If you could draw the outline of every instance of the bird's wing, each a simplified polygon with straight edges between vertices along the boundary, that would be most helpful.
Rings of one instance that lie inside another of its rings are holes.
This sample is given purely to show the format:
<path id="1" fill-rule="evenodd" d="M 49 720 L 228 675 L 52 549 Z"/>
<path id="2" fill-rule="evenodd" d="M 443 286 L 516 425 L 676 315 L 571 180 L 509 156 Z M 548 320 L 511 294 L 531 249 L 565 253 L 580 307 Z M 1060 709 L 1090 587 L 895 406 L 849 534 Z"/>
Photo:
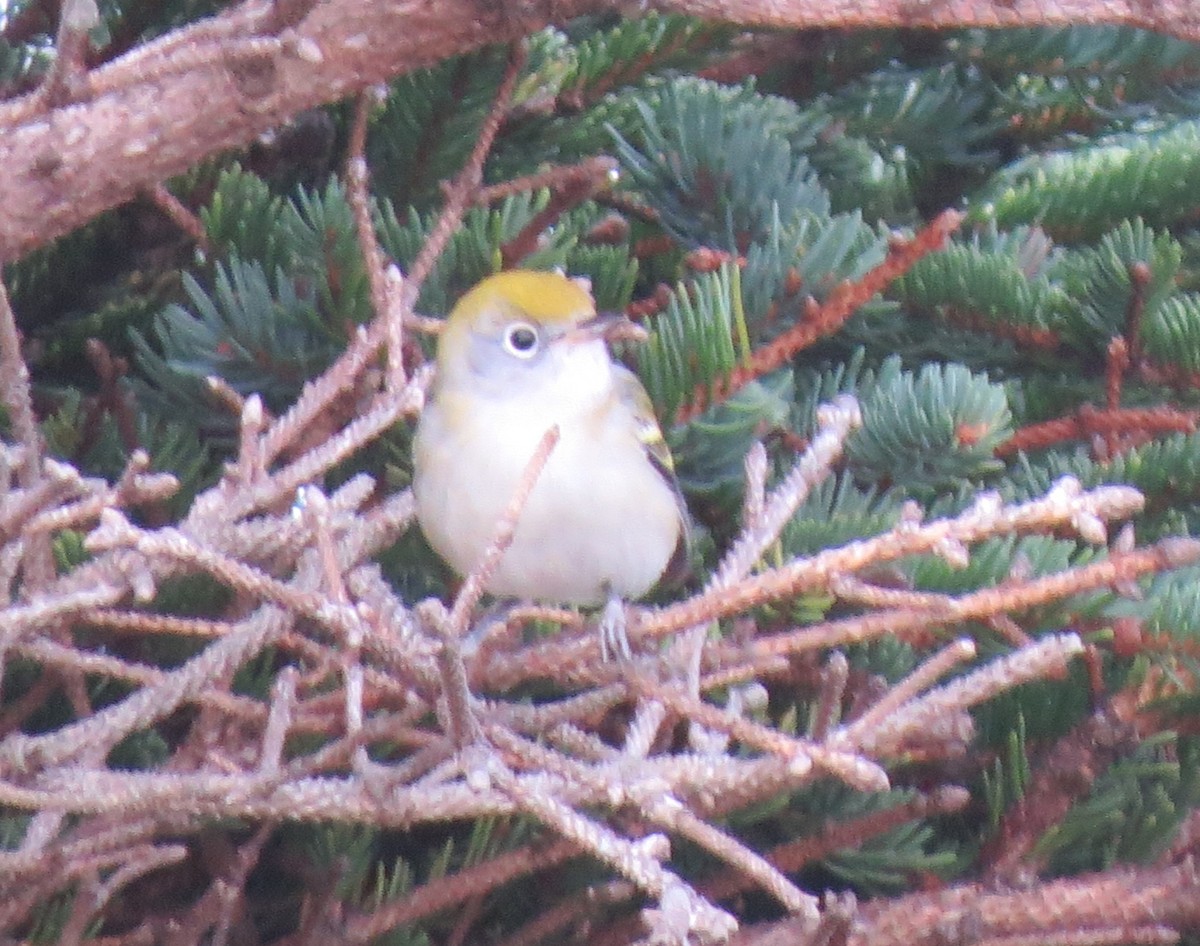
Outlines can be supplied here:
<path id="1" fill-rule="evenodd" d="M 680 541 L 665 571 L 663 580 L 671 584 L 683 581 L 690 572 L 692 522 L 676 474 L 673 458 L 655 414 L 650 397 L 635 374 L 622 366 L 615 366 L 617 394 L 621 401 L 631 409 L 636 423 L 637 435 L 651 463 L 672 489 L 681 520 Z"/>

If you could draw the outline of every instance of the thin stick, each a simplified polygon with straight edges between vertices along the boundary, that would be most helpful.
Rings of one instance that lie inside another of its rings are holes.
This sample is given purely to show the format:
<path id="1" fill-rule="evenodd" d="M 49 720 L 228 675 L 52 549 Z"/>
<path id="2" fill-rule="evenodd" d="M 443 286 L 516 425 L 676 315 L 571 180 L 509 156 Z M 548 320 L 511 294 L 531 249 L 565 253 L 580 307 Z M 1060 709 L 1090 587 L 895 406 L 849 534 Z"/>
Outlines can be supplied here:
<path id="1" fill-rule="evenodd" d="M 502 556 L 512 542 L 520 516 L 531 493 L 560 437 L 558 425 L 552 425 L 543 435 L 525 468 L 515 490 L 498 523 L 492 540 L 479 563 L 467 578 L 457 596 L 449 616 L 448 626 L 454 637 L 461 638 L 465 632 L 470 615 L 484 592 Z"/>
<path id="2" fill-rule="evenodd" d="M 387 340 L 387 389 L 393 392 L 401 391 L 407 382 L 403 354 L 403 320 L 390 304 L 388 277 L 385 273 L 384 255 L 377 239 L 370 211 L 370 199 L 368 190 L 369 172 L 365 156 L 366 137 L 370 110 L 374 96 L 369 89 L 357 97 L 349 141 L 349 154 L 346 167 L 347 199 L 354 217 L 356 236 L 368 278 L 372 306 L 376 319 L 383 321 Z"/>
<path id="3" fill-rule="evenodd" d="M 15 318 L 4 285 L 0 281 L 0 397 L 9 413 L 12 432 L 24 448 L 18 471 L 18 482 L 25 487 L 32 486 L 40 477 L 43 444 L 33 407 L 28 369 L 22 356 L 20 340 Z"/>
<path id="4" fill-rule="evenodd" d="M 446 187 L 446 203 L 438 220 L 410 268 L 402 290 L 400 311 L 403 318 L 407 318 L 414 310 L 421 287 L 432 271 L 437 260 L 458 226 L 467 209 L 475 202 L 480 189 L 483 166 L 502 123 L 518 77 L 526 59 L 524 44 L 514 44 L 511 48 L 509 64 L 495 96 L 492 107 L 481 128 L 475 145 L 464 166 L 452 183 Z"/>

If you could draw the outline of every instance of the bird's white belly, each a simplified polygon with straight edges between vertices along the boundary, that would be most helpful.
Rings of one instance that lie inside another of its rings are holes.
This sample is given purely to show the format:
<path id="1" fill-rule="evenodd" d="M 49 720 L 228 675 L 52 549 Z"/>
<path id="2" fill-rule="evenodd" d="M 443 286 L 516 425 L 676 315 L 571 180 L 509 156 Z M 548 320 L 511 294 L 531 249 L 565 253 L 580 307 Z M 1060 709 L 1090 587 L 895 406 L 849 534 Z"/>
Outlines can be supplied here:
<path id="1" fill-rule="evenodd" d="M 555 603 L 596 604 L 610 591 L 628 599 L 645 594 L 661 576 L 677 544 L 681 523 L 673 489 L 646 458 L 641 445 L 630 433 L 604 424 L 585 437 L 579 425 L 563 425 L 562 434 L 526 504 L 510 547 L 505 552 L 487 588 L 495 594 Z M 433 427 L 445 428 L 432 416 L 417 445 L 418 463 L 446 474 L 419 477 L 416 495 L 419 519 L 431 544 L 462 575 L 476 568 L 545 429 L 496 407 L 475 419 L 469 451 L 445 435 L 433 436 Z"/>

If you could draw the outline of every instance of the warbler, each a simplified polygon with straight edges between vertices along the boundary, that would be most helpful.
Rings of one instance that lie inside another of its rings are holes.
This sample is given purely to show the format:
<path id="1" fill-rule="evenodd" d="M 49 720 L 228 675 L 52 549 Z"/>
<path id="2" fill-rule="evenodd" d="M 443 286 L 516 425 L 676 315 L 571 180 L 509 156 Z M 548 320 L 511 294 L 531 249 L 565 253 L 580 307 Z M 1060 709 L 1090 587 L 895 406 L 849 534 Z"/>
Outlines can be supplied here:
<path id="1" fill-rule="evenodd" d="M 519 517 L 511 545 L 505 550 L 486 588 L 491 594 L 550 604 L 605 605 L 601 643 L 626 652 L 621 599 L 639 599 L 655 585 L 674 558 L 685 555 L 688 519 L 667 448 L 646 391 L 633 373 L 612 359 L 606 342 L 639 330 L 623 316 L 599 313 L 585 284 L 557 273 L 513 270 L 487 277 L 461 297 L 444 324 L 437 348 L 437 373 L 415 435 L 413 487 L 418 520 L 431 546 L 461 575 L 478 566 L 537 446 L 550 426 L 558 424 L 560 436 Z"/>

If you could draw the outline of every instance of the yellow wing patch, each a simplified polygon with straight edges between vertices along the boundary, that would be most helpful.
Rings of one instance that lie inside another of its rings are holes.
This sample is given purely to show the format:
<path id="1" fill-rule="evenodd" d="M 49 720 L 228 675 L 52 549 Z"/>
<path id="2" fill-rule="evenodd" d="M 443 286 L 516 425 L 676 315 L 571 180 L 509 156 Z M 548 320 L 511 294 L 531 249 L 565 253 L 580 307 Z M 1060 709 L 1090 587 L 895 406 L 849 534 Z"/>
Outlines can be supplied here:
<path id="1" fill-rule="evenodd" d="M 622 368 L 614 372 L 618 398 L 632 409 L 636 425 L 638 438 L 654 465 L 670 479 L 674 481 L 674 462 L 660 426 L 655 416 L 652 403 L 645 389 L 635 375 L 626 369 Z"/>

